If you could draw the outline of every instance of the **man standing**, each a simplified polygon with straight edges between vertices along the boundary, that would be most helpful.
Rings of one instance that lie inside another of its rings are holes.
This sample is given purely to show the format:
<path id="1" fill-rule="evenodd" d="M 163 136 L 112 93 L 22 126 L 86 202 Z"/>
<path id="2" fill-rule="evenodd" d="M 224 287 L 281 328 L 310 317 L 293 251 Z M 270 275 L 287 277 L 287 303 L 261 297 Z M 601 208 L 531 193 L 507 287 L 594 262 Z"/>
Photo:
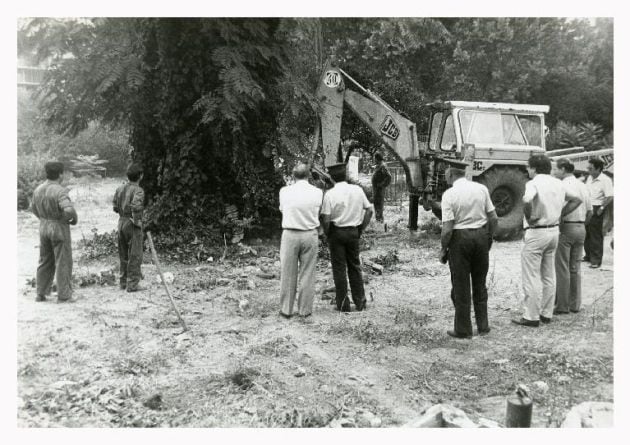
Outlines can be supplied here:
<path id="1" fill-rule="evenodd" d="M 312 312 L 314 293 L 315 272 L 318 250 L 318 240 L 319 214 L 322 203 L 323 191 L 308 183 L 309 167 L 303 163 L 294 166 L 293 174 L 296 183 L 283 187 L 280 191 L 279 198 L 282 215 L 282 232 L 280 252 L 281 272 L 280 302 L 281 306 L 280 315 L 288 318 L 292 316 L 295 298 L 297 289 L 298 296 L 297 300 L 298 314 L 303 317 L 311 316 Z"/>
<path id="2" fill-rule="evenodd" d="M 32 202 L 32 212 L 40 221 L 40 255 L 36 279 L 37 293 L 36 302 L 46 301 L 46 296 L 50 294 L 54 276 L 56 280 L 58 294 L 58 302 L 73 302 L 71 280 L 73 263 L 72 258 L 71 237 L 69 224 L 76 225 L 78 220 L 77 214 L 69 197 L 68 191 L 62 184 L 63 180 L 64 166 L 61 162 L 49 162 L 45 164 L 46 181 L 35 189 Z"/>
<path id="3" fill-rule="evenodd" d="M 363 282 L 362 271 L 359 255 L 359 240 L 363 231 L 367 226 L 373 214 L 372 206 L 360 186 L 346 183 L 346 175 L 345 164 L 338 164 L 329 168 L 329 174 L 335 183 L 334 187 L 325 194 L 321 212 L 324 231 L 328 238 L 332 269 L 335 286 L 337 311 L 349 312 L 351 307 L 347 297 L 348 289 L 347 279 L 349 279 L 352 297 L 357 311 L 363 311 L 366 307 L 366 301 Z"/>
<path id="4" fill-rule="evenodd" d="M 139 282 L 142 276 L 141 271 L 141 266 L 143 254 L 143 234 L 142 221 L 144 206 L 144 192 L 139 183 L 143 176 L 143 169 L 139 164 L 133 163 L 127 169 L 128 182 L 122 185 L 116 190 L 113 202 L 113 210 L 120 215 L 118 225 L 118 247 L 120 262 L 120 288 L 129 292 L 134 292 L 146 289 L 139 286 Z"/>
<path id="5" fill-rule="evenodd" d="M 375 218 L 377 222 L 383 222 L 383 218 L 384 196 L 386 187 L 391 183 L 391 175 L 384 161 L 381 153 L 377 152 L 374 157 L 377 163 L 376 168 L 373 174 L 372 179 L 373 198 L 375 213 Z"/>
<path id="6" fill-rule="evenodd" d="M 568 195 L 578 196 L 582 202 L 575 210 L 563 216 L 560 225 L 560 234 L 555 258 L 556 278 L 556 294 L 554 314 L 566 314 L 570 312 L 579 312 L 581 303 L 581 281 L 580 262 L 586 233 L 585 224 L 588 224 L 592 214 L 592 208 L 589 192 L 585 184 L 578 180 L 574 174 L 574 165 L 568 160 L 563 158 L 557 161 L 555 175 L 562 183 Z"/>
<path id="7" fill-rule="evenodd" d="M 606 174 L 602 174 L 604 164 L 602 160 L 598 158 L 589 159 L 589 164 L 587 168 L 589 176 L 585 182 L 590 194 L 593 211 L 592 217 L 586 226 L 585 251 L 585 255 L 584 260 L 591 263 L 590 268 L 600 268 L 603 254 L 603 241 L 604 237 L 603 230 L 604 211 L 607 206 L 611 204 L 613 197 L 613 185 L 611 180 Z"/>
<path id="8" fill-rule="evenodd" d="M 472 298 L 478 334 L 484 335 L 490 332 L 487 313 L 487 295 L 486 278 L 489 266 L 489 252 L 498 220 L 495 209 L 486 186 L 465 179 L 465 163 L 452 163 L 446 171 L 446 180 L 452 187 L 444 192 L 441 203 L 443 224 L 442 228 L 440 262 L 449 264 L 452 285 L 451 298 L 455 308 L 454 329 L 446 331 L 448 335 L 457 338 L 471 338 L 473 333 L 470 315 L 471 309 L 471 279 L 472 281 Z"/>
<path id="9" fill-rule="evenodd" d="M 524 296 L 522 304 L 523 314 L 521 318 L 511 320 L 516 324 L 532 327 L 538 327 L 540 322 L 549 323 L 553 315 L 554 297 L 556 290 L 555 253 L 558 243 L 560 218 L 576 209 L 582 203 L 579 198 L 566 191 L 560 180 L 551 176 L 551 162 L 546 155 L 534 155 L 529 158 L 527 170 L 531 180 L 526 183 L 524 197 L 524 243 L 521 255 L 522 276 Z M 542 281 L 542 295 L 537 291 Z"/>

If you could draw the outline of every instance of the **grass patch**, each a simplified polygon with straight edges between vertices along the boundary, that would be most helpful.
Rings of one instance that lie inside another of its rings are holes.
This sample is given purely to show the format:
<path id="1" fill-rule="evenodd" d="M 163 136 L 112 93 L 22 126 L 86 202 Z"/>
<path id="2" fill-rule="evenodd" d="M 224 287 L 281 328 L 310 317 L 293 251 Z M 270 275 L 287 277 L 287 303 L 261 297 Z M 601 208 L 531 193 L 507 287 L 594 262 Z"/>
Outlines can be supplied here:
<path id="1" fill-rule="evenodd" d="M 280 337 L 252 347 L 248 350 L 248 354 L 259 355 L 270 357 L 281 357 L 290 355 L 298 346 L 292 341 L 291 335 L 288 335 L 284 337 Z"/>

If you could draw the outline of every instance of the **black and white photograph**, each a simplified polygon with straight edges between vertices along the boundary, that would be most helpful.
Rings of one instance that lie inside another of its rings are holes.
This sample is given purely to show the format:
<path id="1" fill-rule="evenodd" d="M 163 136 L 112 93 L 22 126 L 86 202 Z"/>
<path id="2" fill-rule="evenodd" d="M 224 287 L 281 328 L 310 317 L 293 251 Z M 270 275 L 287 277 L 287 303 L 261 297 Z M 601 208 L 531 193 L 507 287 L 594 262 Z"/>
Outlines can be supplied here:
<path id="1" fill-rule="evenodd" d="M 622 324 L 615 289 L 615 202 L 624 191 L 615 184 L 615 49 L 620 22 L 611 14 L 534 16 L 543 10 L 518 11 L 526 16 L 439 16 L 413 10 L 410 16 L 369 15 L 282 15 L 277 8 L 257 16 L 156 15 L 148 7 L 143 15 L 21 15 L 15 18 L 17 53 L 17 202 L 17 220 L 16 251 L 17 295 L 8 360 L 15 354 L 17 403 L 9 420 L 20 429 L 151 428 L 256 429 L 305 428 L 405 429 L 420 441 L 420 428 L 542 429 L 619 428 L 616 368 L 615 342 L 624 343 L 615 328 Z"/>

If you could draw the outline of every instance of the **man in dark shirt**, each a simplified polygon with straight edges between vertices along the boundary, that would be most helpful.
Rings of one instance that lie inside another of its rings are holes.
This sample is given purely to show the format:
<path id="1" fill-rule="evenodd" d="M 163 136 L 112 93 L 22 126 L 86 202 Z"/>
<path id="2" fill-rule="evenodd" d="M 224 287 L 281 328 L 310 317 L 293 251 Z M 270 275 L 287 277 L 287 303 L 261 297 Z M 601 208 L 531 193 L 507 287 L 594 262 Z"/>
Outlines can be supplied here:
<path id="1" fill-rule="evenodd" d="M 120 287 L 129 293 L 145 289 L 138 286 L 141 276 L 141 267 L 143 252 L 143 238 L 142 219 L 144 207 L 144 192 L 139 183 L 143 176 L 143 171 L 141 165 L 133 163 L 128 167 L 127 172 L 128 182 L 122 185 L 116 190 L 113 202 L 113 210 L 120 215 L 118 225 L 118 246 L 120 262 Z"/>
<path id="2" fill-rule="evenodd" d="M 36 302 L 46 301 L 46 296 L 50 294 L 54 276 L 56 279 L 59 302 L 72 302 L 72 287 L 71 283 L 72 269 L 72 260 L 71 237 L 69 224 L 75 225 L 79 219 L 68 195 L 68 190 L 62 185 L 64 169 L 64 165 L 60 162 L 47 162 L 45 166 L 47 180 L 34 191 L 31 209 L 34 214 L 40 221 L 40 255 L 36 279 L 37 293 Z"/>
<path id="3" fill-rule="evenodd" d="M 391 175 L 384 161 L 381 153 L 377 153 L 374 155 L 377 165 L 372 177 L 373 200 L 375 212 L 375 218 L 377 222 L 383 222 L 383 218 L 384 196 L 386 187 L 391 183 Z"/>

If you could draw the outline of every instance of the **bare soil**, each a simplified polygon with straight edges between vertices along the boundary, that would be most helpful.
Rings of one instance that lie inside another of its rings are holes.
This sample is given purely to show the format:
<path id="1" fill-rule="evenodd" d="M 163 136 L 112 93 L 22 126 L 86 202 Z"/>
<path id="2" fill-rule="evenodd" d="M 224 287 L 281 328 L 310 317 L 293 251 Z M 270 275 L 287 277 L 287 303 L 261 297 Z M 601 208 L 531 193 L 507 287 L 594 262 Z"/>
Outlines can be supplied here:
<path id="1" fill-rule="evenodd" d="M 612 254 L 607 242 L 603 269 L 584 269 L 582 312 L 555 317 L 552 323 L 536 329 L 512 325 L 509 318 L 516 317 L 520 291 L 520 241 L 494 243 L 488 280 L 491 334 L 469 340 L 454 340 L 446 335 L 453 318 L 448 268 L 437 261 L 439 241 L 431 214 L 421 212 L 421 226 L 428 229 L 411 236 L 405 227 L 407 208 L 389 206 L 384 214 L 390 230 L 374 226 L 367 230 L 363 258 L 385 260 L 384 275 L 370 274 L 367 285 L 368 309 L 363 313 L 337 314 L 321 291 L 333 283 L 324 251 L 317 270 L 317 293 L 313 315 L 307 319 L 279 317 L 279 240 L 254 240 L 238 255 L 193 266 L 163 264 L 176 277 L 170 287 L 190 331 L 183 334 L 152 263 L 142 265 L 147 291 L 130 294 L 110 285 L 76 288 L 76 304 L 35 303 L 35 291 L 26 281 L 34 276 L 37 258 L 37 221 L 31 214 L 18 213 L 18 426 L 27 427 L 185 426 L 202 427 L 315 427 L 337 425 L 360 425 L 366 411 L 381 419 L 381 427 L 401 426 L 435 403 L 447 403 L 463 409 L 474 421 L 482 417 L 504 423 L 507 397 L 519 382 L 527 385 L 534 395 L 533 426 L 558 427 L 571 406 L 587 400 L 613 401 Z M 100 234 L 114 229 L 117 223 L 109 202 L 120 180 L 75 181 L 71 194 L 81 219 L 72 232 L 75 242 L 97 229 Z M 81 261 L 78 249 L 75 253 L 75 275 L 117 267 L 116 254 L 97 261 Z M 245 278 L 254 283 L 254 289 L 237 289 Z M 261 272 L 276 275 L 270 279 L 256 275 Z"/>

